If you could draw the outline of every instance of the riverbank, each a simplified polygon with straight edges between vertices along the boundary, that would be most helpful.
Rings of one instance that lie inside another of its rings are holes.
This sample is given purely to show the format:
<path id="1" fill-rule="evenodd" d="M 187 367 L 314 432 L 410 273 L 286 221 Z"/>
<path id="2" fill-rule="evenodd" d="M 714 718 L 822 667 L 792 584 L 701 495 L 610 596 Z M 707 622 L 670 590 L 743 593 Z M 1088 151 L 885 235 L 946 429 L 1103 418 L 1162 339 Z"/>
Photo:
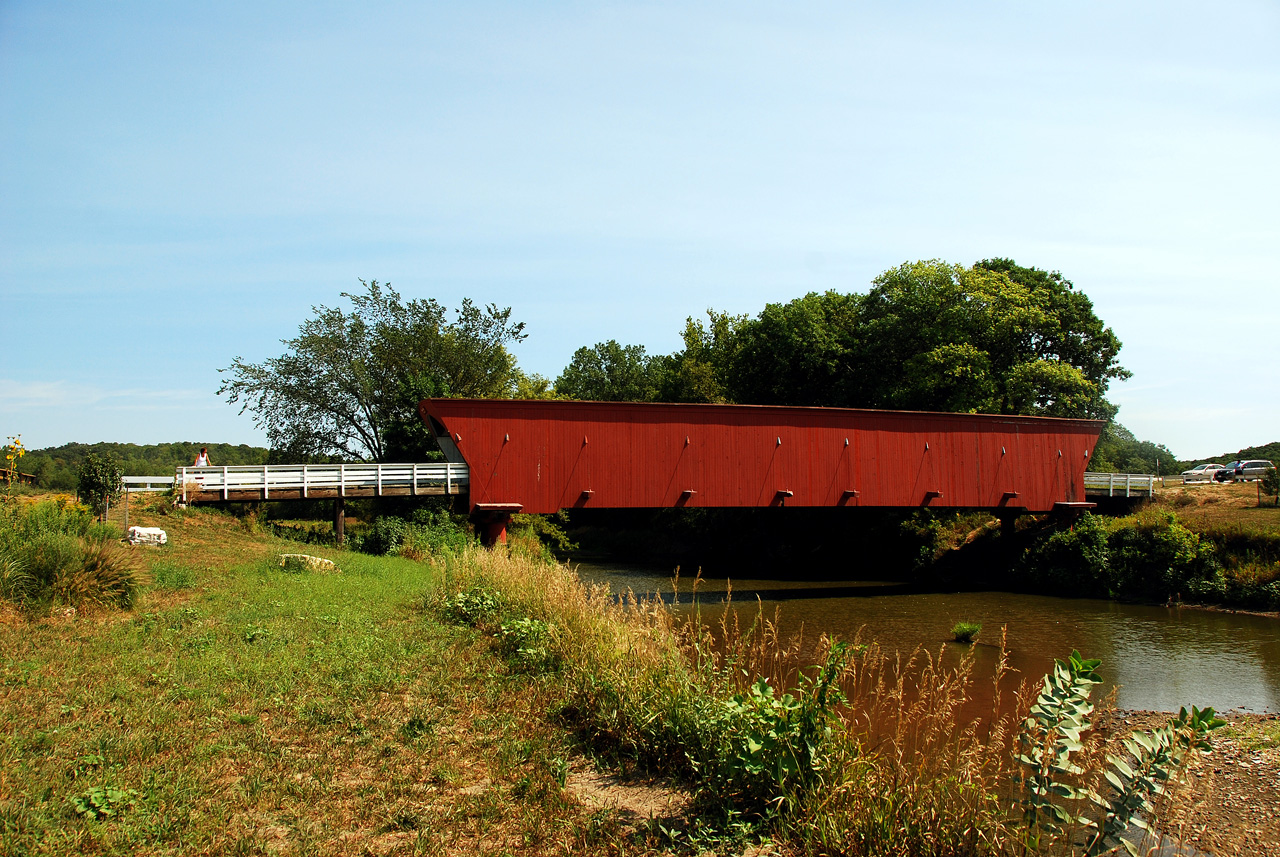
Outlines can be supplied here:
<path id="1" fill-rule="evenodd" d="M 1174 798 L 1164 815 L 1163 830 L 1188 845 L 1213 854 L 1247 854 L 1272 855 L 1280 853 L 1280 715 L 1255 715 L 1236 713 L 1224 715 L 1229 724 L 1215 734 L 1213 753 L 1193 760 L 1187 773 L 1193 787 L 1174 792 Z M 1166 721 L 1169 715 L 1160 712 L 1116 711 L 1118 725 L 1124 730 L 1151 729 Z"/>
<path id="2" fill-rule="evenodd" d="M 425 853 L 716 853 L 995 854 L 1016 848 L 1020 827 L 1008 797 L 1012 737 L 1028 703 L 1007 690 L 987 705 L 989 729 L 958 716 L 975 682 L 971 665 L 948 668 L 921 650 L 906 673 L 870 640 L 820 659 L 830 666 L 798 684 L 794 650 L 764 623 L 749 634 L 730 617 L 715 629 L 693 630 L 654 602 L 618 602 L 541 559 L 470 549 L 417 561 L 307 548 L 336 563 L 339 573 L 286 573 L 275 556 L 298 548 L 217 511 L 134 510 L 134 521 L 167 529 L 170 546 L 132 551 L 153 580 L 130 609 L 4 615 L 0 704 L 0 832 L 4 854 Z"/>
<path id="3" fill-rule="evenodd" d="M 440 565 L 309 547 L 337 564 L 338 573 L 290 573 L 276 567 L 278 554 L 297 552 L 297 545 L 251 531 L 252 525 L 213 511 L 193 510 L 163 514 L 134 505 L 132 523 L 164 527 L 171 542 L 164 548 L 133 548 L 132 555 L 152 580 L 131 610 L 58 608 L 33 616 L 8 606 L 0 626 L 0 854 L 230 854 L 591 853 L 616 836 L 626 816 L 580 802 L 563 788 L 583 763 L 573 738 L 546 716 L 555 696 L 549 682 L 509 672 L 481 634 L 432 619 L 424 603 L 439 581 Z M 643 853 L 642 845 L 603 849 L 620 854 Z"/>
<path id="4" fill-rule="evenodd" d="M 1112 516 L 1087 513 L 1070 519 L 1030 515 L 1019 518 L 1014 530 L 1003 529 L 995 518 L 980 513 L 939 518 L 922 531 L 931 538 L 925 548 L 930 558 L 918 574 L 922 585 L 945 589 L 997 588 L 1070 597 L 1103 598 L 1124 602 L 1152 604 L 1183 604 L 1268 615 L 1280 612 L 1280 510 L 1270 505 L 1258 506 L 1251 484 L 1196 484 L 1158 489 L 1154 498 L 1129 515 Z"/>

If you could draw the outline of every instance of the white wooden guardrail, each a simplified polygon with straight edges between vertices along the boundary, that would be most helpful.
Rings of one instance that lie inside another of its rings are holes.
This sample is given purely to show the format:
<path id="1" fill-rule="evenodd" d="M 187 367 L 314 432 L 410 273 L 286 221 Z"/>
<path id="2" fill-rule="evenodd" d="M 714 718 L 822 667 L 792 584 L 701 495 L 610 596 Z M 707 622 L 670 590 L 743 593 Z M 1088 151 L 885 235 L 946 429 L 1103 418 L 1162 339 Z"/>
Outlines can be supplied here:
<path id="1" fill-rule="evenodd" d="M 174 485 L 174 477 L 170 476 L 161 477 L 153 476 L 123 476 L 122 482 L 127 492 L 151 492 L 166 491 L 172 489 Z"/>
<path id="2" fill-rule="evenodd" d="M 208 500 L 211 493 L 225 500 L 237 493 L 239 499 L 247 492 L 257 493 L 263 500 L 272 499 L 272 492 L 285 495 L 276 499 L 300 499 L 312 496 L 344 497 L 351 493 L 369 496 L 388 494 L 455 494 L 466 490 L 469 484 L 469 468 L 464 463 L 427 463 L 377 464 L 260 465 L 195 467 L 179 467 L 174 478 L 182 493 L 182 501 L 187 503 L 191 495 L 200 495 L 194 498 Z"/>
<path id="3" fill-rule="evenodd" d="M 1098 494 L 1105 491 L 1107 496 L 1152 496 L 1155 484 L 1159 477 L 1147 474 L 1106 473 L 1087 472 L 1084 475 L 1084 485 L 1086 492 Z"/>

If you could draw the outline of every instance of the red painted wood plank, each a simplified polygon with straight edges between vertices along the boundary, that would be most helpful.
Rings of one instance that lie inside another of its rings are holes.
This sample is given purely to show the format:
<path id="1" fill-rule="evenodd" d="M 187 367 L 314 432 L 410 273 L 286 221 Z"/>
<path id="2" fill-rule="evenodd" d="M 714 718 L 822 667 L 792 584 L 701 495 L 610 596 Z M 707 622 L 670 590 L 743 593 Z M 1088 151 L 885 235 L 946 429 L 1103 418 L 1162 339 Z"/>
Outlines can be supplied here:
<path id="1" fill-rule="evenodd" d="M 471 503 L 519 503 L 526 512 L 548 512 L 579 506 L 608 508 L 690 506 L 862 506 L 996 508 L 1005 505 L 1037 511 L 1084 498 L 1083 476 L 1103 423 L 1035 417 L 755 406 L 437 399 L 420 402 L 420 413 L 435 435 L 453 439 L 458 454 L 471 468 Z"/>

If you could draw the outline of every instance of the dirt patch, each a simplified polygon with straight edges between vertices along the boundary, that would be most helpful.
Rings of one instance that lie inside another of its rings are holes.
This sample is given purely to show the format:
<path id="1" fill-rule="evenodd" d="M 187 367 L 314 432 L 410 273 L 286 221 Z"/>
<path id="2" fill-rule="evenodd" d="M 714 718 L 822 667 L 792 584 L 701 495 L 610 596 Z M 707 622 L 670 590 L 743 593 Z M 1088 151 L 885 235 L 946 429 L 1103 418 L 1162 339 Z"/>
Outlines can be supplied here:
<path id="1" fill-rule="evenodd" d="M 689 803 L 689 795 L 655 781 L 628 779 L 612 774 L 599 772 L 584 762 L 571 766 L 565 781 L 565 790 L 590 809 L 608 809 L 619 813 L 627 824 L 632 826 L 653 819 L 675 818 L 683 815 Z"/>
<path id="2" fill-rule="evenodd" d="M 1214 733 L 1214 750 L 1208 755 L 1192 759 L 1185 782 L 1175 789 L 1157 824 L 1166 835 L 1181 844 L 1222 857 L 1229 855 L 1258 855 L 1262 857 L 1280 857 L 1280 715 L 1224 714 L 1229 725 Z M 1151 730 L 1168 722 L 1169 713 L 1129 711 L 1118 713 L 1112 727 L 1117 735 L 1136 730 Z"/>

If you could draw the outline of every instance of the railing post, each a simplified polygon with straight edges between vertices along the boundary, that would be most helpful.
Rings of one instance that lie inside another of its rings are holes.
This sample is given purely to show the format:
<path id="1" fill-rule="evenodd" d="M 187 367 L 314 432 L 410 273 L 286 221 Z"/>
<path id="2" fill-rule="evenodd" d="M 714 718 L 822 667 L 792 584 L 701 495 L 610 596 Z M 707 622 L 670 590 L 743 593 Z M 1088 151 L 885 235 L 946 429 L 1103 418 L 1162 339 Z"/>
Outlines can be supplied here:
<path id="1" fill-rule="evenodd" d="M 339 463 L 339 488 L 340 490 L 339 497 L 345 497 L 345 463 Z"/>
<path id="2" fill-rule="evenodd" d="M 182 493 L 182 501 L 184 505 L 188 503 L 186 487 L 187 482 L 185 474 L 186 470 L 185 465 L 179 468 L 179 478 L 181 479 Z"/>
<path id="3" fill-rule="evenodd" d="M 418 492 L 418 462 L 412 463 L 411 486 L 411 496 L 417 496 Z"/>
<path id="4" fill-rule="evenodd" d="M 305 500 L 308 496 L 308 466 L 303 464 L 302 475 L 302 496 Z"/>
<path id="5" fill-rule="evenodd" d="M 223 499 L 228 501 L 229 497 L 228 476 L 228 469 L 225 465 L 221 468 L 222 472 L 222 479 Z"/>
<path id="6" fill-rule="evenodd" d="M 269 499 L 269 472 L 268 465 L 263 464 L 263 500 Z"/>
<path id="7" fill-rule="evenodd" d="M 446 496 L 453 494 L 452 485 L 452 466 L 450 462 L 446 462 Z"/>
<path id="8" fill-rule="evenodd" d="M 378 463 L 376 466 L 376 496 L 382 496 L 382 463 Z"/>

